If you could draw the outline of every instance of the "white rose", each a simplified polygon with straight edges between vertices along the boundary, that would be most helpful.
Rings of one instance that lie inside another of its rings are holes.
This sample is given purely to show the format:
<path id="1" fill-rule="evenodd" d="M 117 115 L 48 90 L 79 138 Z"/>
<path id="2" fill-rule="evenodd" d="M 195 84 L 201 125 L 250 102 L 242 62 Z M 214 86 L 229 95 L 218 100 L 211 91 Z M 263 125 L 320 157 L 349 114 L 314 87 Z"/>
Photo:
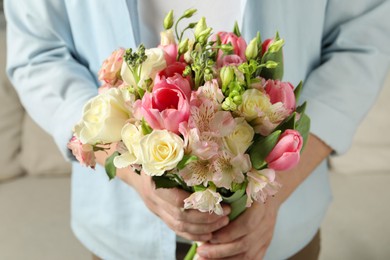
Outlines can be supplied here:
<path id="1" fill-rule="evenodd" d="M 244 116 L 247 121 L 250 121 L 260 116 L 271 107 L 272 104 L 266 94 L 256 89 L 248 89 L 243 93 L 242 98 L 242 102 L 238 107 L 238 111 L 242 114 L 240 115 Z"/>
<path id="2" fill-rule="evenodd" d="M 151 176 L 159 176 L 163 175 L 165 171 L 170 170 L 176 167 L 178 163 L 182 160 L 184 153 L 184 143 L 182 139 L 177 135 L 173 133 L 166 130 L 154 130 L 150 135 L 144 136 L 141 140 L 142 160 L 143 169 L 145 173 Z"/>
<path id="3" fill-rule="evenodd" d="M 138 71 L 139 75 L 139 81 L 137 86 L 137 84 L 132 71 L 131 71 L 126 62 L 123 62 L 121 72 L 121 76 L 123 80 L 126 84 L 134 87 L 143 85 L 144 81 L 150 78 L 153 80 L 158 72 L 162 70 L 166 67 L 166 63 L 163 49 L 158 48 L 145 49 L 145 54 L 147 55 L 147 59 L 143 62 L 141 68 L 140 66 L 141 72 Z"/>
<path id="4" fill-rule="evenodd" d="M 143 135 L 142 130 L 133 124 L 129 123 L 123 127 L 121 132 L 122 140 L 126 147 L 128 151 L 114 158 L 114 163 L 115 167 L 120 168 L 124 168 L 129 166 L 133 164 L 142 164 L 141 157 L 141 152 L 140 141 Z"/>
<path id="5" fill-rule="evenodd" d="M 245 152 L 253 142 L 254 132 L 253 128 L 248 124 L 244 118 L 240 117 L 241 118 L 235 118 L 236 126 L 232 133 L 223 139 L 225 147 L 231 152 L 235 155 L 238 155 L 246 153 Z"/>
<path id="6" fill-rule="evenodd" d="M 121 140 L 121 130 L 130 116 L 130 112 L 126 108 L 123 94 L 121 90 L 114 88 L 112 88 L 107 91 L 100 94 L 87 102 L 88 103 L 84 106 L 82 120 L 74 127 L 75 134 L 81 142 L 85 144 L 108 143 L 116 142 Z"/>

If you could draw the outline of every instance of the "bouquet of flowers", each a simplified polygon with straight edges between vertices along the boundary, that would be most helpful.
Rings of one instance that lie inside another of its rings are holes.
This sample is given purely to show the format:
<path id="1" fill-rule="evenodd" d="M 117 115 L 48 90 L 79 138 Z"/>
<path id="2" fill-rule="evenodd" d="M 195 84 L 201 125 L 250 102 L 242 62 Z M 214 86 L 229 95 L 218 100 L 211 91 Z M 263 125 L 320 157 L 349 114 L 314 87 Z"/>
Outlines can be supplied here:
<path id="1" fill-rule="evenodd" d="M 308 136 L 310 120 L 304 112 L 307 103 L 296 106 L 302 86 L 301 82 L 295 89 L 291 83 L 281 81 L 283 73 L 283 41 L 278 34 L 273 38 L 262 41 L 259 32 L 248 44 L 241 36 L 237 23 L 232 32 L 219 32 L 214 34 L 203 17 L 196 23 L 190 23 L 182 30 L 178 30 L 178 24 L 195 13 L 196 9 L 189 9 L 175 22 L 172 10 L 164 20 L 164 30 L 161 34 L 161 44 L 156 48 L 146 49 L 141 45 L 137 50 L 127 49 L 117 49 L 104 62 L 99 74 L 102 85 L 99 89 L 99 94 L 85 105 L 82 119 L 74 128 L 74 135 L 68 146 L 81 164 L 94 168 L 95 164 L 94 152 L 108 149 L 111 144 L 116 143 L 116 152 L 107 159 L 106 171 L 110 179 L 115 177 L 116 169 L 129 167 L 136 173 L 143 172 L 153 178 L 157 188 L 178 187 L 192 193 L 184 202 L 184 208 L 219 214 L 223 214 L 221 202 L 230 203 L 232 210 L 229 219 L 234 219 L 255 201 L 265 202 L 268 196 L 274 196 L 280 187 L 275 172 L 291 169 L 298 163 L 301 150 Z M 193 31 L 193 38 L 184 37 L 189 31 Z"/>

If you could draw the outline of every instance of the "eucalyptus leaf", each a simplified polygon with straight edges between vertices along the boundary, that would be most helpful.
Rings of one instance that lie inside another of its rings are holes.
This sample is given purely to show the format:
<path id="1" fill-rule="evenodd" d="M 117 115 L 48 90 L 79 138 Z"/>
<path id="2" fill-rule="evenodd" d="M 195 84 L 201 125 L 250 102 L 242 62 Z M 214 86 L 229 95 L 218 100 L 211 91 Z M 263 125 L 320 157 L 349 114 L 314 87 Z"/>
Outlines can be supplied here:
<path id="1" fill-rule="evenodd" d="M 121 154 L 118 152 L 114 152 L 113 154 L 106 159 L 105 164 L 105 169 L 106 173 L 109 178 L 109 180 L 112 180 L 116 175 L 116 168 L 113 162 L 115 157 L 119 156 Z"/>
<path id="2" fill-rule="evenodd" d="M 272 150 L 276 144 L 282 131 L 281 130 L 277 130 L 272 133 L 266 137 L 259 137 L 252 145 L 249 151 L 250 158 L 253 166 L 256 169 L 260 169 L 264 166 L 265 160 L 265 159 Z"/>

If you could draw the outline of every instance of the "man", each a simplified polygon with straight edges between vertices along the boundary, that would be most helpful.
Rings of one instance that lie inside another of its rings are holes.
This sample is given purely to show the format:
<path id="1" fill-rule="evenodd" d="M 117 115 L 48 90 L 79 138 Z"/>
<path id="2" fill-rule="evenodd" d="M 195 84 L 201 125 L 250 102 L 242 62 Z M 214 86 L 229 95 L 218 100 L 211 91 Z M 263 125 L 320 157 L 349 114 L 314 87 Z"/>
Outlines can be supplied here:
<path id="1" fill-rule="evenodd" d="M 251 259 L 287 259 L 303 249 L 316 235 L 331 198 L 325 158 L 333 151 L 337 153 L 345 152 L 349 146 L 356 127 L 373 102 L 388 69 L 390 26 L 389 18 L 390 2 L 385 0 L 357 0 L 352 4 L 340 0 L 260 1 L 220 1 L 213 1 L 213 8 L 208 8 L 211 3 L 200 1 L 186 5 L 199 7 L 201 15 L 208 17 L 215 16 L 224 25 L 230 18 L 222 15 L 227 11 L 241 22 L 243 33 L 247 40 L 260 30 L 264 38 L 272 36 L 277 29 L 285 40 L 285 80 L 295 83 L 305 79 L 302 99 L 308 101 L 308 113 L 312 120 L 312 133 L 299 165 L 293 171 L 277 173 L 283 189 L 265 204 L 255 204 L 235 221 L 228 223 L 225 216 L 208 215 L 193 211 L 180 211 L 182 201 L 188 194 L 178 190 L 155 190 L 149 178 L 120 170 L 119 178 L 109 183 L 101 166 L 91 173 L 74 162 L 72 181 L 72 227 L 77 237 L 96 255 L 105 259 L 174 259 L 176 234 L 187 239 L 210 242 L 198 248 L 198 253 L 202 258 Z M 97 93 L 98 82 L 96 77 L 99 66 L 110 52 L 119 47 L 134 47 L 143 42 L 150 46 L 156 45 L 156 26 L 169 8 L 184 8 L 186 4 L 181 1 L 134 0 L 122 1 L 68 0 L 48 1 L 8 0 L 5 5 L 8 22 L 8 73 L 19 93 L 23 103 L 33 118 L 52 134 L 62 151 L 67 155 L 66 144 L 71 136 L 71 129 L 80 117 L 83 104 Z M 309 255 L 304 259 L 317 259 L 318 249 Z M 99 162 L 104 162 L 104 156 L 99 155 Z M 213 10 L 221 10 L 217 17 Z"/>

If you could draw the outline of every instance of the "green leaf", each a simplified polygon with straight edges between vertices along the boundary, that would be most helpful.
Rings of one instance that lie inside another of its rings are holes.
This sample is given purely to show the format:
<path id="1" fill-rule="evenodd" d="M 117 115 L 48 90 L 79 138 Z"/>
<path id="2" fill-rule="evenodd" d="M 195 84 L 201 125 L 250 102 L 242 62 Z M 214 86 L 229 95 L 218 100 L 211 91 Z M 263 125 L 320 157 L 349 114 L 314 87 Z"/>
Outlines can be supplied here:
<path id="1" fill-rule="evenodd" d="M 240 215 L 246 210 L 246 207 L 247 195 L 245 194 L 237 200 L 233 202 L 230 204 L 231 210 L 231 212 L 228 217 L 229 217 L 230 222 L 231 221 L 235 219 Z"/>
<path id="2" fill-rule="evenodd" d="M 241 34 L 237 21 L 235 21 L 234 28 L 233 29 L 233 33 L 238 37 L 242 36 L 241 35 Z"/>
<path id="3" fill-rule="evenodd" d="M 253 166 L 256 169 L 261 169 L 265 164 L 265 159 L 275 146 L 282 131 L 281 130 L 277 130 L 272 133 L 266 137 L 261 137 L 257 139 L 251 147 L 249 151 L 250 158 Z"/>
<path id="4" fill-rule="evenodd" d="M 143 135 L 147 135 L 151 133 L 153 130 L 148 124 L 145 120 L 146 119 L 142 119 L 141 122 L 141 128 Z"/>
<path id="5" fill-rule="evenodd" d="M 298 103 L 302 89 L 303 85 L 303 83 L 301 80 L 300 83 L 298 85 L 294 90 L 294 92 L 296 103 Z"/>
<path id="6" fill-rule="evenodd" d="M 281 130 L 283 132 L 288 129 L 295 129 L 296 119 L 296 112 L 293 112 L 290 116 L 285 119 L 276 129 L 277 130 Z"/>
<path id="7" fill-rule="evenodd" d="M 186 165 L 190 163 L 199 160 L 197 159 L 199 158 L 194 155 L 184 155 L 182 160 L 178 163 L 177 168 L 180 170 L 184 169 Z"/>
<path id="8" fill-rule="evenodd" d="M 274 68 L 263 68 L 260 73 L 260 76 L 268 80 L 269 79 L 278 80 L 282 80 L 284 72 L 283 53 L 282 47 L 279 51 L 271 53 L 272 52 L 267 52 L 263 55 L 262 60 L 262 64 L 266 64 L 268 61 L 272 61 L 277 63 L 279 65 Z"/>
<path id="9" fill-rule="evenodd" d="M 162 176 L 153 176 L 152 179 L 154 181 L 156 188 L 156 189 L 163 188 L 173 188 L 181 186 L 179 184 L 179 183 L 172 179 L 168 177 Z"/>
<path id="10" fill-rule="evenodd" d="M 106 173 L 109 178 L 109 180 L 112 180 L 116 175 L 116 168 L 113 162 L 115 157 L 119 156 L 121 154 L 118 152 L 114 152 L 113 154 L 106 159 L 105 164 L 105 169 Z"/>
<path id="11" fill-rule="evenodd" d="M 310 118 L 304 113 L 300 115 L 300 119 L 296 122 L 296 129 L 302 136 L 304 141 L 302 151 L 304 148 L 304 147 L 306 144 L 310 131 Z"/>
<path id="12" fill-rule="evenodd" d="M 303 114 L 305 112 L 307 104 L 306 100 L 304 103 L 296 108 L 296 112 L 299 114 Z"/>
<path id="13" fill-rule="evenodd" d="M 245 193 L 246 185 L 242 189 L 238 190 L 232 194 L 232 195 L 228 197 L 224 196 L 222 196 L 223 200 L 223 202 L 230 204 L 242 197 Z"/>

